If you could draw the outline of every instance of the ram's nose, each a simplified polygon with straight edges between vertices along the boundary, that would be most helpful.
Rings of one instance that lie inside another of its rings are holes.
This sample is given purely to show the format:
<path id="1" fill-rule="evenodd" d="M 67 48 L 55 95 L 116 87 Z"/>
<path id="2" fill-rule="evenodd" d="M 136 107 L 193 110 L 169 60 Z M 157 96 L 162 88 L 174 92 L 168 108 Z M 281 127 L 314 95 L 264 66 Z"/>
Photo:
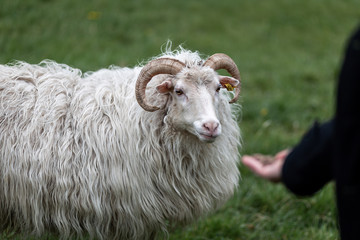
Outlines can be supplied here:
<path id="1" fill-rule="evenodd" d="M 208 134 L 210 136 L 216 135 L 218 127 L 219 127 L 220 123 L 216 121 L 210 121 L 212 122 L 207 122 L 203 124 L 203 128 Z"/>
<path id="2" fill-rule="evenodd" d="M 221 133 L 221 124 L 216 120 L 212 120 L 203 122 L 202 123 L 197 130 L 199 137 L 201 141 L 210 142 L 211 142 L 215 141 L 216 137 L 218 137 Z"/>

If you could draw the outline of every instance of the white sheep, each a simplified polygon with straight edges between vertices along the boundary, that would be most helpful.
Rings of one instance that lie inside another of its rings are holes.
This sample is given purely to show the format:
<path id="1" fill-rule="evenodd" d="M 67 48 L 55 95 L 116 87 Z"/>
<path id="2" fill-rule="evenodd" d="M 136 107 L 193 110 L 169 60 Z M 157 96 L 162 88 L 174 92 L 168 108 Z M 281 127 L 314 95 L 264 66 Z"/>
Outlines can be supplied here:
<path id="1" fill-rule="evenodd" d="M 237 122 L 229 104 L 229 96 L 219 88 L 236 89 L 233 103 L 238 98 L 240 74 L 234 62 L 225 54 L 215 54 L 204 62 L 197 53 L 181 48 L 172 52 L 167 52 L 151 61 L 143 67 L 127 68 L 113 67 L 82 75 L 80 71 L 51 61 L 44 61 L 37 65 L 19 62 L 9 65 L 0 65 L 0 229 L 9 228 L 39 236 L 49 231 L 58 234 L 63 238 L 86 235 L 100 239 L 151 239 L 174 224 L 186 224 L 221 206 L 233 193 L 238 184 L 239 172 L 237 166 L 239 156 L 240 134 Z M 216 69 L 226 69 L 233 77 L 221 76 L 216 73 Z"/>

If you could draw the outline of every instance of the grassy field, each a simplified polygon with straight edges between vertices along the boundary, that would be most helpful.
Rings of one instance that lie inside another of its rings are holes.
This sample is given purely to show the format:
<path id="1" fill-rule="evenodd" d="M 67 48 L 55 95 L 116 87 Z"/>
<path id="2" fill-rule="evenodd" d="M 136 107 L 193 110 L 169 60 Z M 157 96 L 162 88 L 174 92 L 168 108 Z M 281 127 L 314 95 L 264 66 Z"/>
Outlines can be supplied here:
<path id="1" fill-rule="evenodd" d="M 334 101 L 337 75 L 341 64 L 343 50 L 350 32 L 360 23 L 360 0 L 297 0 L 206 0 L 202 1 L 188 0 L 167 1 L 163 0 L 111 0 L 63 1 L 47 0 L 2 0 L 0 11 L 0 64 L 16 60 L 22 60 L 37 64 L 43 59 L 52 59 L 86 71 L 93 70 L 111 65 L 131 66 L 160 53 L 160 48 L 169 38 L 175 46 L 182 43 L 184 47 L 209 55 L 219 51 L 229 55 L 236 61 L 242 75 L 242 92 L 240 101 L 242 108 L 240 126 L 243 133 L 243 147 L 240 154 L 262 153 L 273 154 L 284 148 L 293 147 L 315 119 L 323 121 L 331 117 L 334 111 Z M 276 239 L 310 239 L 315 240 L 338 239 L 333 185 L 331 184 L 311 198 L 296 198 L 281 185 L 274 185 L 260 180 L 240 165 L 242 176 L 238 190 L 232 199 L 221 209 L 192 225 L 170 233 L 170 240 L 191 239 L 198 240 L 215 239 L 219 240 Z M 16 237 L 10 233 L 2 233 L 0 239 L 11 239 Z"/>

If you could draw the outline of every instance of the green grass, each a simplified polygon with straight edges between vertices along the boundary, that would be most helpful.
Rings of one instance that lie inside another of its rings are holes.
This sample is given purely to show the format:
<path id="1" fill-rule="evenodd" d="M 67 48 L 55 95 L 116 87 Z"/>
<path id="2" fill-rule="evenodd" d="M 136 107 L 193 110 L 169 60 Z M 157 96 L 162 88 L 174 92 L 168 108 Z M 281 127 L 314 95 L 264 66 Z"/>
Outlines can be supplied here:
<path id="1" fill-rule="evenodd" d="M 187 48 L 209 55 L 220 51 L 231 56 L 238 64 L 242 77 L 242 92 L 240 101 L 242 108 L 240 125 L 243 133 L 243 147 L 241 154 L 258 152 L 273 154 L 284 148 L 293 147 L 316 118 L 322 122 L 331 117 L 334 111 L 336 79 L 341 64 L 343 49 L 350 33 L 360 22 L 360 0 L 306 0 L 302 1 L 288 0 L 206 0 L 202 1 L 186 0 L 171 1 L 159 0 L 111 0 L 107 1 L 97 0 L 78 1 L 68 0 L 57 1 L 51 0 L 3 0 L 0 9 L 0 64 L 19 59 L 35 64 L 44 59 L 52 59 L 86 71 L 93 70 L 111 65 L 132 66 L 160 52 L 160 47 L 170 38 L 175 46 L 181 43 Z M 204 240 L 209 239 L 267 239 L 338 239 L 333 185 L 329 185 L 313 197 L 300 199 L 290 194 L 281 184 L 273 185 L 257 178 L 241 165 L 242 178 L 238 190 L 225 206 L 214 213 L 192 225 L 177 230 L 169 235 L 171 240 L 184 239 Z M 11 239 L 15 237 L 12 232 L 0 234 L 0 239 Z"/>

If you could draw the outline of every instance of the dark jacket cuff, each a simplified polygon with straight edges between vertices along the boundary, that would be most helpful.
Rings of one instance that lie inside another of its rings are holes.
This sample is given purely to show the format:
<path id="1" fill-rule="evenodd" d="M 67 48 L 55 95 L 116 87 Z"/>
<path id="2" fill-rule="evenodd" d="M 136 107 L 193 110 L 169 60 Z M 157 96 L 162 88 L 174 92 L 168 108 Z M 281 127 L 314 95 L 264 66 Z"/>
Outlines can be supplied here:
<path id="1" fill-rule="evenodd" d="M 295 194 L 305 196 L 314 194 L 317 191 L 333 178 L 332 167 L 332 153 L 333 149 L 332 138 L 334 125 L 334 121 L 332 120 L 321 125 L 319 123 L 315 122 L 312 128 L 306 133 L 301 141 L 292 151 L 287 157 L 282 169 L 282 180 L 286 187 Z"/>

